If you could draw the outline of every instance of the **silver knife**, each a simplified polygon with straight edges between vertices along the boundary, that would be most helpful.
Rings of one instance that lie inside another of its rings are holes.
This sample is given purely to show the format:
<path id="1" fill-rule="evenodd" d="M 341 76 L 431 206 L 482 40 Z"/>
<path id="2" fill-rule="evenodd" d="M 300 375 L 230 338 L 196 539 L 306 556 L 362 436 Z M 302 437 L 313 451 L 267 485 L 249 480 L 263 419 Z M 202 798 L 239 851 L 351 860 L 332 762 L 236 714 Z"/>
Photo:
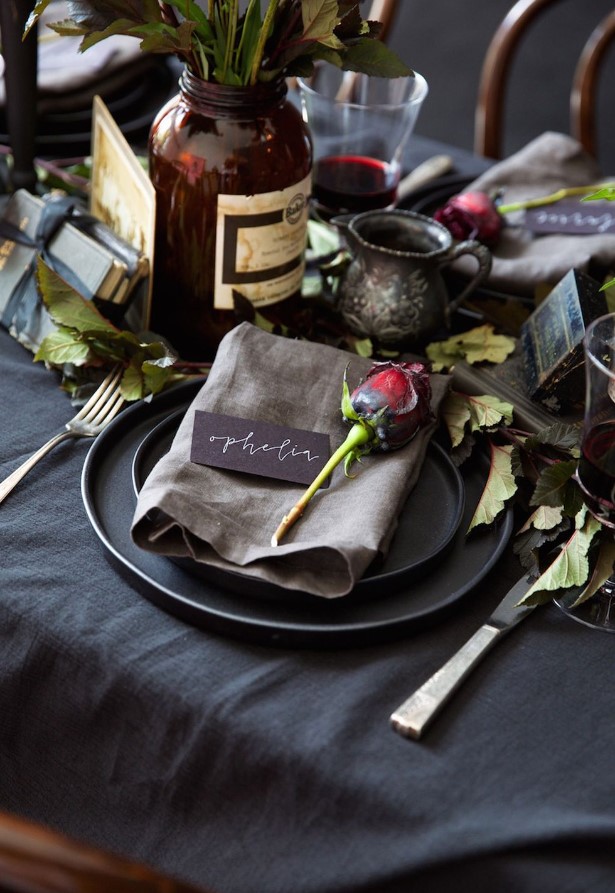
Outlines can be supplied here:
<path id="1" fill-rule="evenodd" d="M 453 160 L 451 156 L 442 154 L 433 156 L 420 164 L 415 168 L 400 181 L 397 188 L 396 203 L 399 204 L 415 190 L 429 182 L 449 172 L 453 166 Z"/>
<path id="2" fill-rule="evenodd" d="M 495 643 L 499 640 L 533 610 L 535 606 L 516 606 L 536 578 L 534 574 L 528 574 L 519 580 L 509 591 L 490 617 L 462 647 L 391 715 L 390 720 L 393 729 L 404 737 L 418 740 L 426 728 L 455 691 Z"/>

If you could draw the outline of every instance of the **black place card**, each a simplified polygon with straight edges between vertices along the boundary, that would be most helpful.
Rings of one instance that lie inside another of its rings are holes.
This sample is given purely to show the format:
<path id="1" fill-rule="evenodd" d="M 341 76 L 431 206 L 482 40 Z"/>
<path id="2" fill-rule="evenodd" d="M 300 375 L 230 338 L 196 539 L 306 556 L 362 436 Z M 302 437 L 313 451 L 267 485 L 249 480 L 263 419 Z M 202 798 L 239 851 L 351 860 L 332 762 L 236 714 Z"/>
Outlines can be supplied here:
<path id="1" fill-rule="evenodd" d="M 578 235 L 615 234 L 615 206 L 613 202 L 601 200 L 597 201 L 585 202 L 580 199 L 571 198 L 561 200 L 551 204 L 526 210 L 524 220 L 525 227 L 535 234 L 559 234 Z"/>
<path id="2" fill-rule="evenodd" d="M 260 421 L 255 421 L 227 415 L 196 410 L 195 414 L 191 450 L 191 461 L 195 463 L 278 479 L 309 486 L 330 457 L 330 440 L 328 435 Z M 328 486 L 328 480 L 323 486 Z"/>

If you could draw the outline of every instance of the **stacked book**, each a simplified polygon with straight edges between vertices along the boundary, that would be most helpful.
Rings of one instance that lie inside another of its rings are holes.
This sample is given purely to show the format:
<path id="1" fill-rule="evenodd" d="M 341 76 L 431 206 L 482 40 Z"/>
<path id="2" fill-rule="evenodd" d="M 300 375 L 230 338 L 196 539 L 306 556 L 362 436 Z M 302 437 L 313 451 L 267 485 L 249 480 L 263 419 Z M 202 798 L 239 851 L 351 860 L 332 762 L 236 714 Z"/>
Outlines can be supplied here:
<path id="1" fill-rule="evenodd" d="M 43 199 L 19 189 L 7 202 L 0 223 L 0 321 L 12 334 L 33 351 L 37 350 L 41 340 L 53 327 L 38 295 L 35 275 L 36 263 L 39 256 L 62 278 L 85 298 L 94 302 L 103 315 L 116 324 L 121 324 L 126 311 L 145 286 L 150 271 L 147 257 L 118 236 L 107 226 L 87 213 L 74 198 L 47 196 Z"/>

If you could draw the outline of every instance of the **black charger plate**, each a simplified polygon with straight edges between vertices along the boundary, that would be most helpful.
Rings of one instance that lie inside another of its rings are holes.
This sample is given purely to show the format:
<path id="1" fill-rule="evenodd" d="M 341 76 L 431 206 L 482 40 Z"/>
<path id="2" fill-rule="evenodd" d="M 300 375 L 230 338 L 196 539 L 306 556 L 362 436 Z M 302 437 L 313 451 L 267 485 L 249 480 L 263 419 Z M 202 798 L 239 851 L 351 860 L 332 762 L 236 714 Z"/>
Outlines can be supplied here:
<path id="1" fill-rule="evenodd" d="M 372 643 L 420 629 L 446 615 L 492 568 L 508 542 L 512 529 L 512 511 L 507 511 L 495 524 L 466 536 L 465 532 L 483 487 L 488 470 L 487 458 L 463 465 L 462 473 L 466 497 L 462 520 L 448 547 L 431 569 L 416 580 L 405 578 L 402 586 L 392 586 L 403 567 L 388 571 L 386 565 L 376 571 L 380 584 L 372 587 L 371 598 L 348 596 L 334 600 L 312 597 L 267 598 L 229 587 L 227 574 L 218 582 L 208 581 L 176 563 L 138 548 L 129 536 L 136 500 L 133 482 L 134 455 L 150 433 L 171 414 L 188 407 L 202 383 L 193 382 L 164 393 L 150 403 L 140 403 L 123 412 L 94 442 L 85 462 L 82 480 L 83 500 L 91 522 L 112 563 L 148 600 L 183 620 L 206 629 L 260 643 L 296 647 L 339 647 Z M 439 524 L 440 510 L 430 493 L 420 489 L 425 482 L 423 475 L 409 499 L 419 525 L 433 527 Z M 404 533 L 400 530 L 390 554 L 404 558 Z M 392 573 L 391 586 L 387 580 L 387 573 Z"/>
<path id="2" fill-rule="evenodd" d="M 353 588 L 352 599 L 369 598 L 385 590 L 389 593 L 408 583 L 415 583 L 450 546 L 461 522 L 465 501 L 464 485 L 460 473 L 442 448 L 431 442 L 422 468 L 420 481 L 400 514 L 397 533 L 385 558 L 376 560 Z M 314 604 L 314 596 L 304 592 L 289 590 L 252 576 L 224 569 L 219 569 L 191 559 L 172 558 L 176 563 L 207 581 L 231 590 L 242 596 L 248 595 L 262 598 L 301 601 Z M 140 443 L 134 455 L 132 467 L 133 485 L 137 496 L 147 477 L 160 458 L 167 453 L 187 407 L 183 405 L 151 430 Z M 420 520 L 425 507 L 430 503 L 438 506 L 438 525 L 426 525 Z"/>

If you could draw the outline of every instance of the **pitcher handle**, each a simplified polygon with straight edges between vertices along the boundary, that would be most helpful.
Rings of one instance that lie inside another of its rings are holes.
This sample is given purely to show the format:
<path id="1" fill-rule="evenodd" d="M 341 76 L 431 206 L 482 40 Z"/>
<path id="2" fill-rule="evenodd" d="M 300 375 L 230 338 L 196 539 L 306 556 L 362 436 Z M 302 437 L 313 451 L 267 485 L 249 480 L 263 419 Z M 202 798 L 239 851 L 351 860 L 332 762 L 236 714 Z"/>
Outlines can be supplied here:
<path id="1" fill-rule="evenodd" d="M 487 247 L 481 243 L 475 240 L 466 240 L 453 245 L 447 255 L 446 262 L 450 262 L 465 254 L 472 254 L 476 259 L 478 263 L 478 270 L 475 275 L 458 297 L 449 302 L 447 310 L 449 314 L 455 311 L 466 299 L 471 292 L 482 282 L 487 278 L 491 270 L 492 264 L 492 257 L 491 253 Z"/>

